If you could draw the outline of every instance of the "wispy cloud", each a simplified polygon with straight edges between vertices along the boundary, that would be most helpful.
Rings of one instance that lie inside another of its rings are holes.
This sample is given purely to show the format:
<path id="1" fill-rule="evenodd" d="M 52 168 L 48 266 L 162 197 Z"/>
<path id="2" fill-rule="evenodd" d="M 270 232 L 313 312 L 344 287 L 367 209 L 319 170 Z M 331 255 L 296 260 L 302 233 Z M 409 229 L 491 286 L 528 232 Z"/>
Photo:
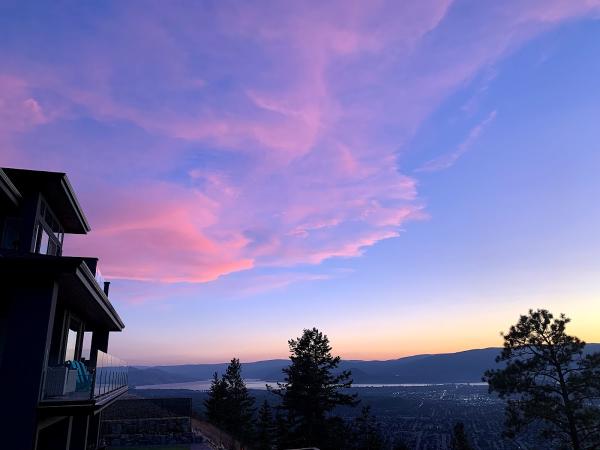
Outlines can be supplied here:
<path id="1" fill-rule="evenodd" d="M 427 162 L 422 166 L 416 169 L 416 172 L 434 172 L 447 169 L 453 166 L 475 143 L 485 129 L 496 118 L 496 111 L 494 110 L 483 120 L 470 130 L 466 138 L 457 146 L 455 150 Z"/>
<path id="2" fill-rule="evenodd" d="M 425 217 L 425 206 L 419 197 L 417 176 L 398 171 L 397 157 L 426 118 L 450 95 L 525 41 L 560 22 L 598 12 L 598 2 L 501 2 L 490 8 L 476 2 L 466 6 L 447 0 L 401 2 L 295 2 L 284 6 L 267 2 L 178 5 L 148 2 L 142 10 L 128 3 L 113 3 L 109 19 L 82 5 L 78 17 L 92 33 L 84 32 L 70 14 L 36 10 L 40 20 L 17 21 L 11 38 L 0 41 L 0 154 L 5 164 L 69 171 L 92 219 L 93 232 L 85 238 L 68 241 L 67 251 L 100 255 L 108 276 L 165 283 L 210 281 L 231 273 L 255 268 L 318 264 L 330 258 L 354 258 L 379 241 L 396 237 L 406 222 Z M 454 151 L 422 166 L 421 173 L 451 167 L 472 145 L 495 116 L 494 110 Z M 458 18 L 457 10 L 474 9 Z"/>

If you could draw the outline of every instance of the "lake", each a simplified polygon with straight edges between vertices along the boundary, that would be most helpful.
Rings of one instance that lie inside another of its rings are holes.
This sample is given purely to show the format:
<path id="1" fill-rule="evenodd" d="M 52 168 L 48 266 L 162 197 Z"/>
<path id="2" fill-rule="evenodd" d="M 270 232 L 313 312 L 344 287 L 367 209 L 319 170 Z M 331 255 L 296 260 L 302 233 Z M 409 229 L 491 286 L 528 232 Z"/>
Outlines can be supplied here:
<path id="1" fill-rule="evenodd" d="M 207 391 L 211 385 L 211 380 L 200 380 L 200 381 L 176 383 L 159 384 L 151 385 L 137 386 L 136 389 L 179 389 L 199 391 Z M 454 385 L 484 386 L 488 383 L 476 382 L 474 383 L 389 383 L 369 383 L 365 384 L 357 383 L 353 384 L 353 387 L 358 388 L 397 387 L 420 387 L 431 386 Z M 266 390 L 266 385 L 276 387 L 278 382 L 249 379 L 244 381 L 248 389 Z"/>

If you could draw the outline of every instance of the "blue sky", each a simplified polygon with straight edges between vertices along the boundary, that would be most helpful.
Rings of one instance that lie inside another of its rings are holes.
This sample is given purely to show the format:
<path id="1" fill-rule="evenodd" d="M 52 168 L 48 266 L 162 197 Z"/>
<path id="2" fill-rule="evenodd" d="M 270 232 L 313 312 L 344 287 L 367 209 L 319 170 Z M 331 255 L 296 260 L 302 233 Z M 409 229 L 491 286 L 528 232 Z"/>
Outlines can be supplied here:
<path id="1" fill-rule="evenodd" d="M 112 339 L 110 351 L 135 363 L 174 363 L 286 357 L 288 339 L 315 325 L 325 331 L 342 357 L 371 359 L 499 345 L 499 334 L 529 308 L 544 307 L 573 317 L 572 331 L 589 341 L 599 341 L 600 189 L 600 59 L 598 7 L 595 3 L 518 2 L 513 5 L 431 1 L 427 8 L 416 3 L 343 6 L 333 3 L 318 7 L 301 1 L 290 10 L 260 2 L 252 7 L 238 3 L 182 4 L 166 12 L 158 2 L 140 12 L 140 5 L 111 3 L 101 12 L 79 6 L 77 20 L 68 20 L 68 7 L 45 14 L 16 5 L 5 7 L 0 53 L 5 63 L 0 69 L 0 156 L 4 165 L 68 172 L 94 228 L 89 236 L 68 240 L 67 252 L 100 256 L 105 277 L 114 280 L 110 295 L 127 324 L 125 331 Z"/>

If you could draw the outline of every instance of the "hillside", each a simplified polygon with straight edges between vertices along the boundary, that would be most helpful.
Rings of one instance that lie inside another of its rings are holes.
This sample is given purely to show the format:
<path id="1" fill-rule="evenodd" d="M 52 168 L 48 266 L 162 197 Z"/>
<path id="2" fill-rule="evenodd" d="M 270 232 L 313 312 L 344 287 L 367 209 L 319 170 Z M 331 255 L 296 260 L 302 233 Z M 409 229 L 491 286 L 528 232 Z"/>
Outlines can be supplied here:
<path id="1" fill-rule="evenodd" d="M 495 358 L 500 352 L 501 348 L 484 348 L 444 354 L 418 355 L 391 360 L 379 361 L 345 360 L 340 364 L 340 370 L 352 370 L 354 382 L 358 384 L 367 383 L 434 383 L 479 382 L 485 370 L 496 367 Z M 210 379 L 214 372 L 223 373 L 227 365 L 225 362 L 218 364 L 205 364 L 161 366 L 146 368 L 131 368 L 129 375 L 130 385 L 134 386 L 186 382 Z M 278 359 L 246 363 L 243 364 L 243 374 L 245 378 L 273 381 L 282 381 L 282 369 L 289 364 L 289 360 Z M 600 344 L 588 344 L 586 348 L 587 352 L 600 352 Z"/>

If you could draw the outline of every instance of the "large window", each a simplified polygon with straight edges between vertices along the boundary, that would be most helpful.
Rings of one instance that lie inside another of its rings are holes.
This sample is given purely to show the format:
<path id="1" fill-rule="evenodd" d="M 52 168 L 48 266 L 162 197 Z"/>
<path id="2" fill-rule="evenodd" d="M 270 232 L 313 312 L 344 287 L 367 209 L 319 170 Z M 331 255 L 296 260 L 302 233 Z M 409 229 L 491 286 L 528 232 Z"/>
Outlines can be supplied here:
<path id="1" fill-rule="evenodd" d="M 90 331 L 85 331 L 83 335 L 82 349 L 81 354 L 81 358 L 90 361 L 91 357 L 92 332 Z"/>
<path id="2" fill-rule="evenodd" d="M 60 256 L 62 252 L 62 246 L 64 237 L 64 233 L 61 225 L 44 200 L 40 199 L 36 223 L 34 251 L 41 254 L 54 255 Z"/>
<path id="3" fill-rule="evenodd" d="M 65 350 L 65 355 L 64 360 L 67 361 L 79 360 L 81 355 L 81 341 L 80 336 L 82 332 L 82 325 L 80 321 L 73 317 L 70 317 L 68 321 L 69 326 L 67 332 Z"/>
<path id="4" fill-rule="evenodd" d="M 69 329 L 68 331 L 65 357 L 65 361 L 71 361 L 75 360 L 78 334 L 76 330 Z"/>

